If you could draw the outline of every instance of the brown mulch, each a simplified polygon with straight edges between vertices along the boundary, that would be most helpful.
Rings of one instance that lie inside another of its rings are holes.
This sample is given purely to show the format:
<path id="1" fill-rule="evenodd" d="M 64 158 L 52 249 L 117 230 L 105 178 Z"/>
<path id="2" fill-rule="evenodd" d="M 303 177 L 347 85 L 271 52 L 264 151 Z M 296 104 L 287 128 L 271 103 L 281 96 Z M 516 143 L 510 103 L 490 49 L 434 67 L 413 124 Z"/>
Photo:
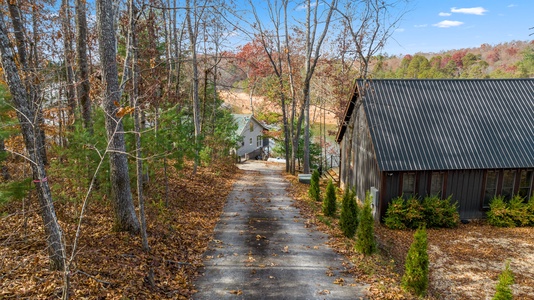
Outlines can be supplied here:
<path id="1" fill-rule="evenodd" d="M 192 283 L 202 263 L 202 255 L 205 251 L 234 180 L 240 172 L 235 166 L 220 166 L 212 169 L 202 167 L 193 177 L 190 166 L 180 171 L 173 171 L 170 177 L 170 201 L 165 207 L 163 177 L 160 171 L 146 190 L 146 201 L 148 242 L 151 249 L 149 253 L 142 252 L 141 238 L 122 232 L 113 232 L 113 221 L 109 201 L 105 199 L 92 199 L 83 220 L 81 239 L 71 267 L 70 292 L 71 299 L 189 299 L 195 291 Z M 60 297 L 64 282 L 62 272 L 49 270 L 42 221 L 36 211 L 36 200 L 33 194 L 28 201 L 12 203 L 0 208 L 0 299 L 20 298 L 37 299 L 56 299 Z M 66 237 L 67 253 L 71 257 L 72 243 L 77 224 L 80 203 L 66 201 L 55 203 L 57 214 Z M 55 179 L 66 185 L 69 179 Z"/>

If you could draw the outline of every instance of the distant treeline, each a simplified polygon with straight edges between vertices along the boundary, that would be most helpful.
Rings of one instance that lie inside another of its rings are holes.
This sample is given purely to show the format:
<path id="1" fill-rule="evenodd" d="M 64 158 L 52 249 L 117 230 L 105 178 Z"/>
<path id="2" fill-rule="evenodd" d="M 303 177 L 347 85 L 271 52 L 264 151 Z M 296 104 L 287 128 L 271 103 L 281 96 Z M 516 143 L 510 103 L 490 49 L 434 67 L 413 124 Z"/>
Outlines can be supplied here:
<path id="1" fill-rule="evenodd" d="M 405 79 L 412 78 L 523 78 L 534 77 L 534 42 L 514 41 L 493 46 L 484 44 L 477 48 L 454 50 L 438 53 L 420 53 L 413 55 L 398 56 L 378 55 L 371 69 L 373 78 L 401 78 Z"/>

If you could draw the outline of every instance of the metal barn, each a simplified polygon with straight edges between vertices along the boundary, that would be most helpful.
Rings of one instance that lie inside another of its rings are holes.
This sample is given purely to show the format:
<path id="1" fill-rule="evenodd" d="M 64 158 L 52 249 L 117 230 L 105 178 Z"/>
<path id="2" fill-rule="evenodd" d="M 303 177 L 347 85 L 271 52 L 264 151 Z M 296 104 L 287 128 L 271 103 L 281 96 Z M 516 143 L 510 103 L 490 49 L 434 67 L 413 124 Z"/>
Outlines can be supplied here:
<path id="1" fill-rule="evenodd" d="M 490 199 L 497 195 L 508 197 L 517 194 L 527 197 L 532 196 L 534 181 L 534 79 L 426 80 L 359 80 L 355 83 L 354 92 L 346 108 L 343 122 L 338 131 L 337 140 L 341 147 L 340 183 L 343 188 L 355 187 L 358 197 L 363 199 L 367 190 L 373 190 L 376 214 L 382 219 L 391 200 L 399 196 L 416 195 L 422 197 L 429 195 L 439 195 L 444 198 L 451 196 L 458 204 L 461 219 L 474 219 L 484 217 Z"/>

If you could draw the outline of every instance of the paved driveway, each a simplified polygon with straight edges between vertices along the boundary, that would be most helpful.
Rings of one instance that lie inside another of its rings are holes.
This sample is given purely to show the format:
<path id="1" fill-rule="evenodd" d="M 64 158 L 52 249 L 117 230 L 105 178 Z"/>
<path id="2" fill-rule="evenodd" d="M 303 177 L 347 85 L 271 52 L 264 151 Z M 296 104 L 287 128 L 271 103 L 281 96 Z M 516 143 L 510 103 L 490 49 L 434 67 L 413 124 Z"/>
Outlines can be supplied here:
<path id="1" fill-rule="evenodd" d="M 204 273 L 195 283 L 198 291 L 192 298 L 197 299 L 358 299 L 364 296 L 366 288 L 358 283 L 348 274 L 344 272 L 344 259 L 325 244 L 329 237 L 308 227 L 297 209 L 291 205 L 293 200 L 287 196 L 286 188 L 288 184 L 281 176 L 281 169 L 284 165 L 269 164 L 259 161 L 250 161 L 239 165 L 246 172 L 234 185 L 232 191 L 229 195 L 225 209 L 215 230 L 215 236 L 206 253 Z"/>

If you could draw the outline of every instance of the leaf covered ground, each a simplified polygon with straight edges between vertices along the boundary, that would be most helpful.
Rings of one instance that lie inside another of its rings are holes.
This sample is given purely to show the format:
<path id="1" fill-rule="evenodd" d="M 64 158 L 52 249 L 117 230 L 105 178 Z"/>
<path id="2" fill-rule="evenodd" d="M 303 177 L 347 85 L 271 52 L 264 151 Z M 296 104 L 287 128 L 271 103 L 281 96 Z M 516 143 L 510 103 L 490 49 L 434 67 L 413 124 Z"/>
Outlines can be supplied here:
<path id="1" fill-rule="evenodd" d="M 463 224 L 454 229 L 428 229 L 430 268 L 430 281 L 427 299 L 491 299 L 494 295 L 499 273 L 504 269 L 505 263 L 508 259 L 516 281 L 512 288 L 515 299 L 534 299 L 534 227 L 518 228 L 497 228 L 480 221 Z M 404 293 L 400 287 L 400 283 L 406 254 L 413 240 L 414 230 L 392 230 L 382 225 L 375 226 L 375 234 L 380 246 L 380 255 L 362 256 L 353 250 L 354 240 L 343 237 L 338 225 L 338 219 L 324 217 L 321 212 L 321 203 L 310 201 L 307 195 L 308 185 L 302 184 L 293 176 L 286 176 L 292 183 L 291 193 L 296 200 L 296 204 L 307 217 L 309 223 L 330 234 L 330 245 L 348 257 L 354 264 L 353 273 L 370 285 L 369 294 L 370 299 L 412 299 L 411 295 Z"/>
<path id="2" fill-rule="evenodd" d="M 219 166 L 215 168 L 200 168 L 196 175 L 192 176 L 190 168 L 170 173 L 169 203 L 166 208 L 164 199 L 165 191 L 162 173 L 156 175 L 146 191 L 147 228 L 150 253 L 143 252 L 140 237 L 114 231 L 110 205 L 107 199 L 92 199 L 83 220 L 80 246 L 76 253 L 71 275 L 70 292 L 71 299 L 189 299 L 194 292 L 192 282 L 202 264 L 202 255 L 205 251 L 232 184 L 239 171 L 235 166 Z M 64 283 L 61 271 L 48 271 L 47 256 L 42 223 L 37 211 L 35 194 L 23 202 L 15 202 L 1 208 L 0 216 L 0 299 L 20 298 L 37 299 L 58 299 Z M 66 237 L 67 250 L 69 257 L 79 214 L 80 203 L 67 202 L 55 202 L 58 217 Z M 48 178 L 55 181 L 67 186 L 68 179 Z"/>
<path id="3" fill-rule="evenodd" d="M 79 249 L 76 253 L 71 275 L 70 290 L 72 299 L 190 299 L 194 293 L 193 281 L 203 263 L 202 258 L 233 182 L 240 171 L 233 166 L 219 166 L 215 168 L 202 168 L 192 177 L 190 168 L 171 173 L 168 208 L 165 206 L 163 177 L 161 173 L 154 176 L 146 192 L 148 230 L 150 253 L 142 252 L 140 238 L 126 233 L 114 232 L 109 199 L 92 199 L 84 219 Z M 430 288 L 426 299 L 491 299 L 500 272 L 509 259 L 515 276 L 514 299 L 534 299 L 534 228 L 495 228 L 480 222 L 473 222 L 454 229 L 429 230 Z M 48 270 L 46 247 L 44 240 L 42 222 L 36 211 L 36 200 L 33 194 L 23 202 L 14 202 L 2 207 L 0 213 L 0 299 L 58 299 L 64 284 L 62 273 Z M 306 226 L 314 226 L 330 235 L 329 245 L 352 260 L 351 273 L 369 286 L 369 299 L 414 299 L 411 295 L 404 293 L 400 287 L 404 258 L 413 238 L 413 231 L 390 230 L 382 226 L 375 227 L 375 233 L 380 242 L 381 255 L 363 256 L 353 250 L 354 241 L 343 237 L 337 225 L 338 219 L 323 217 L 320 202 L 309 201 L 307 194 L 308 185 L 300 184 L 294 176 L 285 176 L 291 183 L 290 193 L 306 221 Z M 60 222 L 67 238 L 67 248 L 69 256 L 79 211 L 80 203 L 58 200 L 55 204 Z M 49 178 L 66 187 L 69 179 Z"/>

